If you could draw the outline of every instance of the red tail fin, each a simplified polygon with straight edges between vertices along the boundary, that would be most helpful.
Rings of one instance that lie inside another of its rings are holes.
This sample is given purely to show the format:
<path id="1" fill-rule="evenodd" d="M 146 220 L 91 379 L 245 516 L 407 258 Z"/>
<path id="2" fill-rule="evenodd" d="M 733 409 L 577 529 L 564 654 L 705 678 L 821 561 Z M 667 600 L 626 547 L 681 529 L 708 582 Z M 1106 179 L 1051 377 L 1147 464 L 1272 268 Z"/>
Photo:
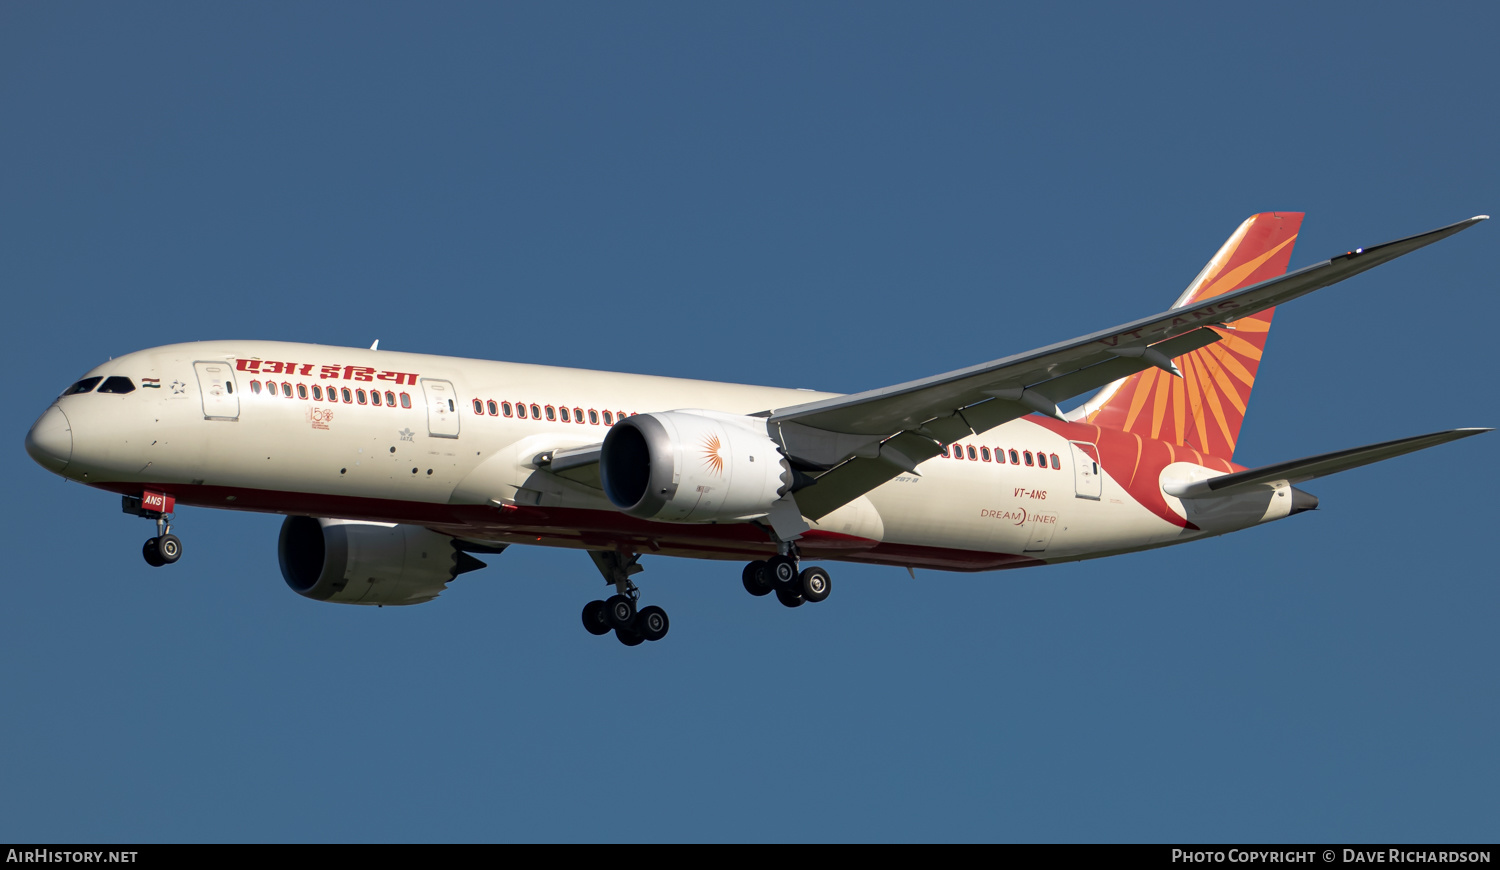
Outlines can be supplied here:
<path id="1" fill-rule="evenodd" d="M 1072 416 L 1099 425 L 1191 447 L 1216 457 L 1232 458 L 1275 309 L 1271 309 L 1234 322 L 1220 331 L 1222 340 L 1176 359 L 1182 378 L 1151 368 L 1109 385 Z M 1258 213 L 1241 224 L 1172 307 L 1180 307 L 1277 277 L 1286 272 L 1303 213 Z"/>

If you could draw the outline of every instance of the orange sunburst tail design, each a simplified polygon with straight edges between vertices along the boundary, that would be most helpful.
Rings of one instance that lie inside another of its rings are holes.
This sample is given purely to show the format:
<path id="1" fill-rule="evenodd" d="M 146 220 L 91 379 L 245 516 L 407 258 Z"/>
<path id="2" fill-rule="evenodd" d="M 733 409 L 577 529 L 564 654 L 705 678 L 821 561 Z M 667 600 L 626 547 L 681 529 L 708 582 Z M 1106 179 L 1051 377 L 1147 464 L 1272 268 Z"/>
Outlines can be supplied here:
<path id="1" fill-rule="evenodd" d="M 1220 341 L 1175 359 L 1183 378 L 1179 379 L 1151 368 L 1107 386 L 1070 418 L 1194 449 L 1223 460 L 1232 458 L 1275 310 L 1270 309 L 1215 329 L 1222 337 Z M 1178 309 L 1285 274 L 1304 214 L 1292 212 L 1256 214 L 1242 223 L 1172 306 Z"/>

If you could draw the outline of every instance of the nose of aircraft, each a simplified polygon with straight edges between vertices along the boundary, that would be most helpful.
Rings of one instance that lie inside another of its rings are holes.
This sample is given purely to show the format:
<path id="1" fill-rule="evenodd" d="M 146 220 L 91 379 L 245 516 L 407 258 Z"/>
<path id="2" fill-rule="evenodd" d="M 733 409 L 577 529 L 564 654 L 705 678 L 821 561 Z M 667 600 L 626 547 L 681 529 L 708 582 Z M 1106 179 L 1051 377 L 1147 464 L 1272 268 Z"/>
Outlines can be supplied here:
<path id="1" fill-rule="evenodd" d="M 73 446 L 72 432 L 68 419 L 59 407 L 54 403 L 38 420 L 29 431 L 25 440 L 26 451 L 39 464 L 51 472 L 60 472 L 70 463 Z"/>

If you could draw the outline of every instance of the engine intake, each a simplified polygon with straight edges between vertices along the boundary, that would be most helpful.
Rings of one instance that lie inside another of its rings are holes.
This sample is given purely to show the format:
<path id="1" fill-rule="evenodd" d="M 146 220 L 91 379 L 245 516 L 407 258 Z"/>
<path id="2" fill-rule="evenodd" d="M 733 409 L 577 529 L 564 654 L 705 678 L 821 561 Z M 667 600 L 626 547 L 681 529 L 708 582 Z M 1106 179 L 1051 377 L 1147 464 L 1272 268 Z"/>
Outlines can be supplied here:
<path id="1" fill-rule="evenodd" d="M 290 589 L 307 598 L 338 603 L 376 605 L 410 605 L 434 599 L 459 574 L 485 567 L 484 563 L 457 548 L 453 539 L 417 526 L 291 516 L 283 522 L 277 552 L 283 577 Z"/>

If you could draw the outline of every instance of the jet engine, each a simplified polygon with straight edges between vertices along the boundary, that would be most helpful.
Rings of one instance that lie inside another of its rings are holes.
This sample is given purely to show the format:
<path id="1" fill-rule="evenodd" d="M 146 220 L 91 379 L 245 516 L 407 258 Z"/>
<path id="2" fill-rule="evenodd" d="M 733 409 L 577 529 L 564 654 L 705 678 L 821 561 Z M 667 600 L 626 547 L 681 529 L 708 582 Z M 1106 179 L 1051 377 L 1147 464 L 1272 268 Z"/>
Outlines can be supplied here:
<path id="1" fill-rule="evenodd" d="M 782 452 L 768 434 L 764 420 L 709 411 L 678 411 L 629 416 L 614 424 L 602 443 L 599 468 L 606 496 L 621 512 L 640 518 L 677 523 L 702 523 L 750 519 L 766 515 L 773 504 L 792 487 L 794 475 Z"/>
<path id="2" fill-rule="evenodd" d="M 290 589 L 307 598 L 346 604 L 395 605 L 418 604 L 435 598 L 456 575 L 484 567 L 484 563 L 457 548 L 453 539 L 418 526 L 290 516 L 284 522 L 279 536 L 278 556 L 283 577 Z"/>

